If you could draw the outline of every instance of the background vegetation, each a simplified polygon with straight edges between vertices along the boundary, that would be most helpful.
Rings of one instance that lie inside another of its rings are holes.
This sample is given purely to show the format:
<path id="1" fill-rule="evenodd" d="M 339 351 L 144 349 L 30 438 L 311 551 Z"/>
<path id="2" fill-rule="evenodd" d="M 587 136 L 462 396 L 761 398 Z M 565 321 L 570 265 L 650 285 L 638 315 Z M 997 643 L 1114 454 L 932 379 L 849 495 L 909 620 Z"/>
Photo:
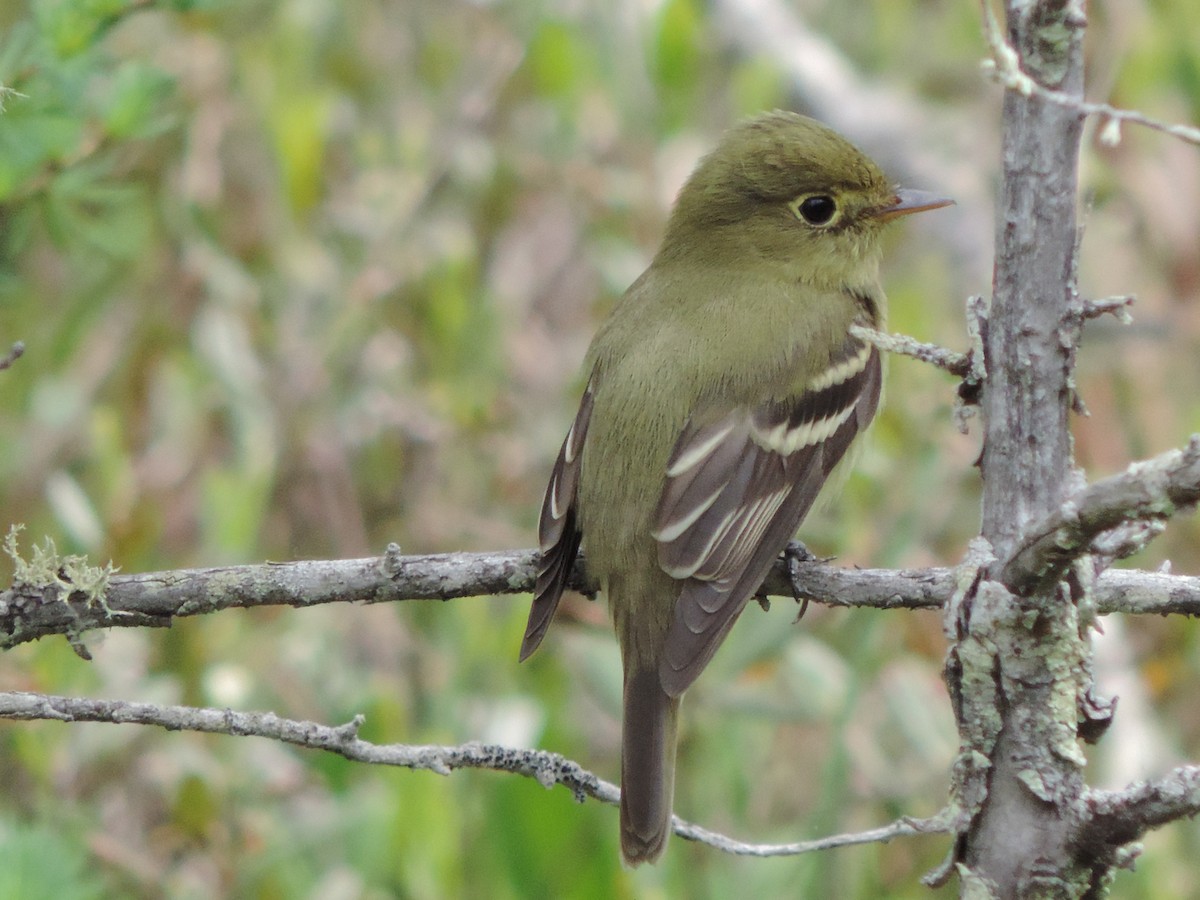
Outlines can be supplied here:
<path id="1" fill-rule="evenodd" d="M 0 167 L 0 351 L 21 338 L 28 353 L 0 378 L 0 522 L 130 572 L 261 560 L 372 555 L 394 540 L 409 552 L 530 546 L 543 483 L 581 388 L 577 368 L 596 322 L 652 256 L 672 195 L 696 159 L 730 121 L 763 108 L 817 109 L 913 186 L 954 194 L 960 206 L 895 230 L 885 266 L 894 330 L 963 348 L 963 298 L 988 289 L 999 92 L 980 77 L 979 9 L 965 0 L 799 0 L 786 9 L 853 74 L 866 97 L 904 98 L 905 117 L 883 101 L 867 119 L 839 121 L 767 46 L 757 46 L 729 23 L 751 3 L 403 2 L 48 0 L 0 7 Z M 915 883 L 947 850 L 940 836 L 796 859 L 742 861 L 676 840 L 660 867 L 629 873 L 617 865 L 616 811 L 500 774 L 389 772 L 253 741 L 104 725 L 0 724 L 0 896 L 367 897 L 938 896 Z M 515 662 L 526 604 L 507 600 L 232 613 L 181 622 L 168 631 L 90 636 L 91 664 L 57 640 L 20 648 L 0 658 L 0 683 L 11 689 L 258 709 L 335 724 L 363 711 L 366 739 L 422 743 L 485 740 L 555 749 L 609 777 L 617 776 L 619 665 L 602 606 L 574 597 L 544 649 L 524 667 Z M 944 646 L 936 614 L 812 609 L 798 628 L 789 603 L 749 611 L 688 701 L 679 769 L 678 812 L 746 840 L 795 840 L 936 811 L 957 742 L 939 670 Z M 1200 155 L 1161 134 L 1129 130 L 1116 148 L 1091 142 L 1083 167 L 1089 198 L 1080 285 L 1085 294 L 1137 293 L 1136 325 L 1090 324 L 1079 376 L 1091 417 L 1075 421 L 1078 458 L 1096 476 L 1180 443 L 1200 425 Z M 954 385 L 937 372 L 902 358 L 890 362 L 886 408 L 846 489 L 804 528 L 809 546 L 850 566 L 953 564 L 977 528 L 976 435 L 959 436 L 950 417 Z M 1192 622 L 1105 619 L 1099 685 L 1123 698 L 1114 727 L 1094 756 L 1094 782 L 1116 784 L 1200 754 L 1200 641 Z M 1171 119 L 1200 120 L 1200 9 L 1184 0 L 1092 4 L 1090 95 Z M 1200 832 L 1190 823 L 1151 836 L 1137 873 L 1118 880 L 1120 897 L 1192 897 Z M 1196 520 L 1178 522 L 1134 565 L 1200 572 Z"/>

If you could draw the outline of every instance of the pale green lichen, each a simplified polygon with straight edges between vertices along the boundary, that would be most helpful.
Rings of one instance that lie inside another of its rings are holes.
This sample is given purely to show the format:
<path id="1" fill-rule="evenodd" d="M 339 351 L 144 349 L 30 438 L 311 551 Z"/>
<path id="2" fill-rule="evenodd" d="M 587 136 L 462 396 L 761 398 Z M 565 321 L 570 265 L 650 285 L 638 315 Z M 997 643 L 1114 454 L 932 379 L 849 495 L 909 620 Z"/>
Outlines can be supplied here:
<path id="1" fill-rule="evenodd" d="M 961 862 L 955 865 L 960 879 L 960 899 L 965 900 L 995 900 L 999 895 L 996 885 L 988 879 L 978 874 Z"/>
<path id="2" fill-rule="evenodd" d="M 959 822 L 961 826 L 958 830 L 964 830 L 967 823 L 977 815 L 985 802 L 988 791 L 988 775 L 992 765 L 988 756 L 976 749 L 964 748 L 957 757 L 953 765 L 953 784 L 948 812 L 953 820 Z"/>
<path id="3" fill-rule="evenodd" d="M 18 536 L 25 526 L 17 524 L 11 526 L 3 541 L 2 551 L 12 560 L 14 570 L 13 585 L 37 588 L 54 587 L 62 600 L 77 591 L 84 594 L 88 606 L 97 604 L 109 613 L 106 598 L 110 577 L 120 570 L 110 562 L 102 566 L 90 565 L 86 557 L 79 555 L 60 556 L 52 538 L 46 537 L 41 545 L 33 543 L 28 560 L 21 555 Z"/>
<path id="4" fill-rule="evenodd" d="M 1071 3 L 1055 3 L 1051 4 L 1035 4 L 1025 10 L 1021 18 L 1025 19 L 1024 27 L 1020 29 L 1026 36 L 1024 43 L 1026 50 L 1022 61 L 1026 70 L 1044 84 L 1055 87 L 1062 85 L 1069 73 L 1074 59 L 1079 56 L 1075 49 L 1081 35 L 1082 11 Z"/>
<path id="5" fill-rule="evenodd" d="M 1050 802 L 1053 798 L 1053 791 L 1049 788 L 1043 775 L 1036 768 L 1026 767 L 1017 771 L 1017 776 L 1035 796 L 1046 802 Z"/>

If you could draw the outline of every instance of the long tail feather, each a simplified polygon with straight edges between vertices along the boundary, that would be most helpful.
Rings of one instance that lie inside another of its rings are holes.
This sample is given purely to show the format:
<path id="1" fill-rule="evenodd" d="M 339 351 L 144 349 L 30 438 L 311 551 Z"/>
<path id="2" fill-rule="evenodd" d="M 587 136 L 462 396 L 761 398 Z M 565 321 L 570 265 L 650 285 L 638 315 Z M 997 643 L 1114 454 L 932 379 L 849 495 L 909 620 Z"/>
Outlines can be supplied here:
<path id="1" fill-rule="evenodd" d="M 679 699 L 669 697 L 662 689 L 657 668 L 633 668 L 625 677 L 622 753 L 622 788 L 620 814 L 622 858 L 630 866 L 655 860 L 663 853 L 670 828 L 673 793 Z"/>

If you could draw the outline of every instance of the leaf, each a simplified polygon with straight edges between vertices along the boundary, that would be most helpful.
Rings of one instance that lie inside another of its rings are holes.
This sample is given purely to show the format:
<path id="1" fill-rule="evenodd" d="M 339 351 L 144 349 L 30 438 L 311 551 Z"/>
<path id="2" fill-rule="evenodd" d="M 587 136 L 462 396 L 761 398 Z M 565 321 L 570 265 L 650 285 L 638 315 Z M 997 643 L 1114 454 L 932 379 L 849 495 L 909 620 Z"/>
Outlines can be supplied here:
<path id="1" fill-rule="evenodd" d="M 109 87 L 100 112 L 105 129 L 113 137 L 119 139 L 144 138 L 163 131 L 170 123 L 163 114 L 164 101 L 173 93 L 174 80 L 157 68 L 141 62 L 127 62 L 119 67 Z"/>

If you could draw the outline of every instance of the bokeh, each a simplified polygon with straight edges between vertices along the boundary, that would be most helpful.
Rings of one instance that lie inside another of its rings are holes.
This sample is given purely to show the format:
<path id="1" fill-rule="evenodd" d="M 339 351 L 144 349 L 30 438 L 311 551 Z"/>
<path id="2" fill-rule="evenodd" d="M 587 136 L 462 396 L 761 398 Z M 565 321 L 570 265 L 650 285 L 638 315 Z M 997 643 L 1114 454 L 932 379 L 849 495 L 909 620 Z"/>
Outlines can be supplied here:
<path id="1" fill-rule="evenodd" d="M 956 196 L 958 206 L 905 221 L 890 234 L 884 272 L 894 330 L 964 350 L 964 300 L 989 289 L 1001 93 L 979 70 L 985 51 L 977 3 L 947 0 L 652 0 L 648 2 L 45 0 L 2 5 L 0 13 L 0 278 L 0 357 L 18 339 L 27 353 L 0 376 L 0 527 L 131 572 L 273 560 L 372 556 L 394 540 L 409 553 L 530 547 L 543 484 L 582 387 L 578 367 L 595 325 L 651 258 L 673 195 L 697 158 L 738 117 L 777 106 L 821 116 L 881 161 L 900 183 Z M 618 866 L 616 811 L 503 773 L 386 771 L 264 741 L 94 724 L 0 723 L 0 897 L 953 897 L 917 883 L 949 849 L 938 835 L 799 858 L 748 861 L 674 839 L 661 866 L 627 873 Z M 179 621 L 171 629 L 86 635 L 90 664 L 56 638 L 0 656 L 3 688 L 266 711 L 334 725 L 364 713 L 366 739 L 413 743 L 495 742 L 557 750 L 612 780 L 617 778 L 620 668 L 603 605 L 572 596 L 538 655 L 517 666 L 526 597 L 227 613 Z M 942 806 L 957 740 L 940 672 L 945 645 L 938 614 L 812 608 L 798 625 L 794 603 L 777 600 L 766 615 L 752 606 L 685 703 L 676 800 L 679 814 L 747 841 L 793 841 L 934 813 Z M 1200 421 L 1200 149 L 1130 126 L 1111 147 L 1091 122 L 1082 160 L 1082 295 L 1138 294 L 1131 327 L 1103 319 L 1087 326 L 1078 382 L 1091 416 L 1074 420 L 1078 462 L 1092 478 L 1183 443 Z M 955 428 L 953 380 L 907 358 L 889 360 L 883 412 L 852 476 L 801 532 L 811 549 L 846 566 L 953 565 L 978 527 L 978 426 L 964 436 Z M 1107 617 L 1099 651 L 1099 688 L 1123 697 L 1112 732 L 1091 754 L 1093 782 L 1113 787 L 1200 755 L 1200 646 L 1191 621 Z M 1089 96 L 1171 120 L 1200 122 L 1200 6 L 1181 0 L 1090 4 Z M 1136 873 L 1117 876 L 1120 897 L 1192 897 L 1200 833 L 1188 822 L 1150 836 Z M 1200 572 L 1197 520 L 1184 516 L 1130 566 Z"/>

